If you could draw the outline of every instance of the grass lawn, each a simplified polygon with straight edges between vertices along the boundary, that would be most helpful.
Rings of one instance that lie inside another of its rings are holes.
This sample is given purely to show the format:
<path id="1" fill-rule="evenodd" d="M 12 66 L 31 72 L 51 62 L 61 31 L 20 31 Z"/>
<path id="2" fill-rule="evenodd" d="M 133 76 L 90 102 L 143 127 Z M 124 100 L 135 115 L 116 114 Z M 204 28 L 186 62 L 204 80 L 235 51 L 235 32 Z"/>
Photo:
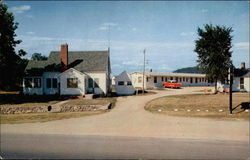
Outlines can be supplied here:
<path id="1" fill-rule="evenodd" d="M 3 124 L 9 124 L 24 123 L 45 122 L 54 120 L 58 120 L 72 118 L 76 118 L 86 116 L 94 115 L 107 112 L 110 110 L 99 110 L 97 111 L 92 111 L 76 112 L 72 112 L 52 113 L 49 112 L 45 113 L 38 113 L 20 114 L 16 114 L 0 115 L 0 119 L 1 119 L 0 123 Z M 106 104 L 111 103 L 111 108 L 114 108 L 116 101 L 116 97 L 111 97 L 113 98 L 106 98 L 86 99 L 75 99 L 63 104 L 63 106 L 80 105 L 102 105 Z M 47 105 L 55 103 L 59 101 L 49 101 L 49 103 L 31 103 L 13 104 L 7 105 L 9 104 L 1 105 L 0 106 L 28 106 L 26 105 L 35 106 L 35 105 L 40 106 Z"/>
<path id="2" fill-rule="evenodd" d="M 2 115 L 0 117 L 0 123 L 3 124 L 11 124 L 26 123 L 45 122 L 54 120 L 58 120 L 72 118 L 76 118 L 86 116 L 94 115 L 106 112 L 107 111 L 88 111 L 84 112 L 73 112 L 55 113 L 39 113 L 21 114 Z"/>
<path id="3" fill-rule="evenodd" d="M 215 94 L 207 95 L 209 94 L 197 95 L 187 95 L 169 96 L 156 99 L 149 102 L 145 107 L 145 109 L 154 113 L 158 113 L 163 114 L 175 116 L 196 117 L 216 118 L 221 119 L 240 119 L 249 120 L 249 112 L 245 112 L 245 111 L 241 109 L 241 102 L 249 102 L 249 93 L 233 93 L 233 108 L 235 108 L 232 115 L 229 114 L 229 108 L 228 110 L 229 102 L 229 94 L 219 94 L 213 95 Z"/>

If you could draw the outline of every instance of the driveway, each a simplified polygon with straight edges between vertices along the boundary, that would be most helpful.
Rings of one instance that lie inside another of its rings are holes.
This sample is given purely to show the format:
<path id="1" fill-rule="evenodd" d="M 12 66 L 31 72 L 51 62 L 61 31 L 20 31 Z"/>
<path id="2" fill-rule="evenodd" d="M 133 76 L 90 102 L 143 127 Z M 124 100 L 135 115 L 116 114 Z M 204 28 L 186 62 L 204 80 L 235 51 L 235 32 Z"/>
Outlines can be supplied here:
<path id="1" fill-rule="evenodd" d="M 116 104 L 116 107 L 108 113 L 86 117 L 80 118 L 75 118 L 55 121 L 40 123 L 12 124 L 7 124 L 1 125 L 1 133 L 34 134 L 56 134 L 79 135 L 88 135 L 111 136 L 142 137 L 173 138 L 197 139 L 218 140 L 248 141 L 249 137 L 249 122 L 240 120 L 238 121 L 230 121 L 201 118 L 196 118 L 174 117 L 171 116 L 154 114 L 144 110 L 145 104 L 151 100 L 159 97 L 171 95 L 190 94 L 198 93 L 197 91 L 202 89 L 202 87 L 186 87 L 188 88 L 165 91 L 157 91 L 157 94 L 145 96 L 137 96 L 119 97 Z"/>

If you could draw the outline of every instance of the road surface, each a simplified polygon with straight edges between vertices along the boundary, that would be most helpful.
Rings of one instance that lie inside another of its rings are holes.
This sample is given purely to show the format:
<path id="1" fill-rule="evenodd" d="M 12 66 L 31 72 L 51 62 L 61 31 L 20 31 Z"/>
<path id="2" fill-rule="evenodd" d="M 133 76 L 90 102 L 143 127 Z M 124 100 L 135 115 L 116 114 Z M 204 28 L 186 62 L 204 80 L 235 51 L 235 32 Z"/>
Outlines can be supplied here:
<path id="1" fill-rule="evenodd" d="M 0 155 L 4 158 L 20 158 L 29 159 L 33 158 L 50 159 L 54 158 L 61 159 L 115 159 L 119 158 L 126 159 L 180 159 L 230 159 L 235 160 L 240 159 L 245 160 L 249 157 L 248 142 L 226 141 L 215 141 L 184 139 L 174 139 L 152 138 L 139 138 L 125 137 L 103 136 L 92 136 L 46 135 L 35 135 L 29 134 L 25 135 L 13 134 L 3 134 L 1 137 L 1 150 Z"/>

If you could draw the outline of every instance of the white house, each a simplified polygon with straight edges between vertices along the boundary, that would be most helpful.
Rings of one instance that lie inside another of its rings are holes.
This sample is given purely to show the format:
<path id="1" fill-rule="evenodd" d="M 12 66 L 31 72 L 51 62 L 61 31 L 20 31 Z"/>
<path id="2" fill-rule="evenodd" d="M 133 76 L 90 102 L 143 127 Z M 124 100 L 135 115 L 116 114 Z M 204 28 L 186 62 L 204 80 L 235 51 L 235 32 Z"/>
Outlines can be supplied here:
<path id="1" fill-rule="evenodd" d="M 242 61 L 241 66 L 242 67 L 234 69 L 233 78 L 232 92 L 233 91 L 237 91 L 250 92 L 250 84 L 249 86 L 250 80 L 250 69 L 246 69 L 245 67 L 245 63 L 243 62 Z M 224 88 L 229 88 L 229 84 L 227 83 L 218 82 L 217 85 L 218 89 L 221 88 L 226 89 Z"/>
<path id="2" fill-rule="evenodd" d="M 116 94 L 121 95 L 131 95 L 135 93 L 135 89 L 133 85 L 132 84 L 132 79 L 130 74 L 129 74 L 125 71 L 123 72 L 117 76 L 115 76 L 115 88 Z"/>
<path id="3" fill-rule="evenodd" d="M 144 88 L 146 89 L 163 87 L 162 83 L 170 80 L 174 80 L 179 83 L 182 83 L 182 86 L 210 86 L 214 84 L 210 83 L 209 82 L 205 77 L 205 74 L 201 74 L 185 73 L 164 73 L 156 72 L 148 71 L 150 72 L 145 72 L 144 77 Z M 143 72 L 132 72 L 134 73 L 130 73 L 134 87 L 138 88 L 142 88 L 143 84 Z"/>
<path id="4" fill-rule="evenodd" d="M 31 95 L 34 94 L 40 95 L 44 94 L 49 95 L 49 94 L 72 95 L 84 95 L 89 93 L 92 94 L 107 94 L 110 90 L 110 82 L 111 84 L 110 75 L 111 70 L 110 65 L 110 61 L 109 50 L 105 51 L 72 51 L 68 52 L 68 45 L 64 43 L 61 47 L 61 51 L 52 51 L 49 56 L 47 60 L 44 61 L 30 60 L 25 70 L 26 75 L 23 80 L 23 93 Z"/>

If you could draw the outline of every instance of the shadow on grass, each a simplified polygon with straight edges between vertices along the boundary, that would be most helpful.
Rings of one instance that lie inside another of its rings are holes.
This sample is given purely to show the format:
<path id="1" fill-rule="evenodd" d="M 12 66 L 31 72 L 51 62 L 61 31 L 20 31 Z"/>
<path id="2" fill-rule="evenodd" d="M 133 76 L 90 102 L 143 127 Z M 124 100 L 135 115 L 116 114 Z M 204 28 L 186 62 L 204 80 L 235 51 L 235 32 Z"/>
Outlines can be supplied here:
<path id="1" fill-rule="evenodd" d="M 13 104 L 30 103 L 45 103 L 50 101 L 61 100 L 64 98 L 59 95 L 30 95 L 14 94 L 15 95 L 7 94 L 1 94 L 0 97 L 0 104 Z"/>
<path id="2" fill-rule="evenodd" d="M 237 106 L 233 108 L 233 111 L 240 107 L 241 106 L 240 110 L 241 108 L 241 110 L 235 113 L 240 113 L 245 111 L 246 109 L 250 109 L 250 102 L 243 102 L 237 105 Z"/>

